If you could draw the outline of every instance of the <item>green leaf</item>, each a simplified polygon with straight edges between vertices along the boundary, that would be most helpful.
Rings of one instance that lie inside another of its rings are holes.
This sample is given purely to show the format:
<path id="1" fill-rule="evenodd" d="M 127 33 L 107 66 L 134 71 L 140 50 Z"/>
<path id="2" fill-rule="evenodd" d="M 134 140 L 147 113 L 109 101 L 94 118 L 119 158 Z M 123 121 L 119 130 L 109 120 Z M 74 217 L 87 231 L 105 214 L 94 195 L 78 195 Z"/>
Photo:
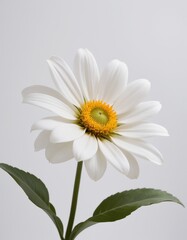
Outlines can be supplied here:
<path id="1" fill-rule="evenodd" d="M 58 231 L 61 239 L 63 240 L 63 225 L 60 219 L 56 214 L 56 212 L 54 207 L 49 201 L 49 194 L 47 189 L 43 182 L 35 176 L 29 173 L 19 169 L 3 163 L 0 163 L 0 168 L 1 168 L 9 174 L 17 183 L 23 190 L 31 201 L 37 206 L 46 212 L 48 215 L 52 220 L 57 228 Z"/>
<path id="2" fill-rule="evenodd" d="M 154 204 L 168 201 L 177 203 L 183 205 L 177 198 L 168 193 L 164 191 L 153 189 L 149 189 L 143 188 L 145 189 L 137 189 L 126 191 L 119 193 L 118 193 L 107 198 L 103 201 L 101 203 L 96 209 L 93 214 L 94 215 L 85 221 L 78 224 L 73 230 L 71 235 L 70 236 L 70 240 L 73 240 L 80 232 L 89 227 L 97 223 L 106 222 L 110 222 L 122 219 L 126 217 L 132 213 L 134 211 L 143 206 L 146 206 Z"/>

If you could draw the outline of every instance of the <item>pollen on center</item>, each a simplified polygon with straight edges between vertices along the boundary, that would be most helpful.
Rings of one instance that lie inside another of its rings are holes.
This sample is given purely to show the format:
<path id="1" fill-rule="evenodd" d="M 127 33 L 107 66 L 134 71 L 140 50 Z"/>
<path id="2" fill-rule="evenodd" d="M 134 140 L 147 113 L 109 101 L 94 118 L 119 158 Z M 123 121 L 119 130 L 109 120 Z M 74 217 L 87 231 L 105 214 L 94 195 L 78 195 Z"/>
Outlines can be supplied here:
<path id="1" fill-rule="evenodd" d="M 86 129 L 87 132 L 92 134 L 96 136 L 97 137 L 108 137 L 113 131 L 117 126 L 117 117 L 116 113 L 112 107 L 112 106 L 102 101 L 98 100 L 93 100 L 87 102 L 81 106 L 80 113 L 78 119 L 79 119 L 79 123 L 82 127 Z"/>

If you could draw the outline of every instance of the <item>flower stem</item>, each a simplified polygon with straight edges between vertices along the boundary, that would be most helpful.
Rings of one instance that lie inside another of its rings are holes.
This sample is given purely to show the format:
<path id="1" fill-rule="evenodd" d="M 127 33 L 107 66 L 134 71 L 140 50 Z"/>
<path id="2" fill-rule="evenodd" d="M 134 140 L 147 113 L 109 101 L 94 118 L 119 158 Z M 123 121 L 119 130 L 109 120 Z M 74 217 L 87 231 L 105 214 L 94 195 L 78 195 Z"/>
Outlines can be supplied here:
<path id="1" fill-rule="evenodd" d="M 74 221 L 75 217 L 76 210 L 78 197 L 80 183 L 82 168 L 82 163 L 83 165 L 82 161 L 80 162 L 78 162 L 77 167 L 75 179 L 74 184 L 73 194 L 72 199 L 71 208 L 69 218 L 67 229 L 66 233 L 65 240 L 68 240 L 70 235 L 72 231 Z"/>

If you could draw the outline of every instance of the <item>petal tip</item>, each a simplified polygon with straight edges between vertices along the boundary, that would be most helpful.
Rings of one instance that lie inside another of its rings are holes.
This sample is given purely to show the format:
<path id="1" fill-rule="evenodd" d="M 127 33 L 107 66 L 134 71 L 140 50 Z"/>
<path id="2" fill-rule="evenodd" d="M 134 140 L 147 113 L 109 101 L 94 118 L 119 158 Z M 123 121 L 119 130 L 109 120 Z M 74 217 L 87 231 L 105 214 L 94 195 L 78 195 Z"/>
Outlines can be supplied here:
<path id="1" fill-rule="evenodd" d="M 153 108 L 154 106 L 157 110 L 157 114 L 162 108 L 162 104 L 158 101 L 153 101 L 152 104 L 153 102 Z"/>
<path id="2" fill-rule="evenodd" d="M 37 126 L 36 128 L 36 123 L 32 124 L 32 125 L 30 129 L 30 133 L 34 131 L 34 130 L 38 130 Z"/>
<path id="3" fill-rule="evenodd" d="M 53 55 L 51 57 L 46 60 L 46 61 L 48 64 L 50 66 L 56 62 L 56 61 L 61 60 L 60 57 Z"/>
<path id="4" fill-rule="evenodd" d="M 163 136 L 169 137 L 170 135 L 167 129 L 165 129 L 165 135 Z"/>
<path id="5" fill-rule="evenodd" d="M 77 51 L 78 56 L 79 54 L 82 55 L 85 51 L 85 49 L 83 48 L 79 48 Z"/>
<path id="6" fill-rule="evenodd" d="M 151 87 L 151 82 L 149 80 L 145 79 L 140 79 L 136 81 L 140 81 L 140 82 L 146 91 L 149 91 Z"/>
<path id="7" fill-rule="evenodd" d="M 46 61 L 49 66 L 50 66 L 51 62 L 50 58 L 49 60 L 48 58 Z"/>

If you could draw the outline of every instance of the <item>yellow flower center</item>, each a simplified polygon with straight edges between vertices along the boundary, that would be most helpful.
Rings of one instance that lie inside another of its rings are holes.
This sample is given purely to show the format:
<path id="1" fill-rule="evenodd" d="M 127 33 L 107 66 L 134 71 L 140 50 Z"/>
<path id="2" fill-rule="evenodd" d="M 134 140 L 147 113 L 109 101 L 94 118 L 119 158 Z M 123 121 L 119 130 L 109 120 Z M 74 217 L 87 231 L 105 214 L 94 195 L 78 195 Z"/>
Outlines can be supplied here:
<path id="1" fill-rule="evenodd" d="M 80 110 L 79 120 L 79 124 L 86 129 L 87 132 L 92 134 L 96 136 L 97 137 L 108 137 L 113 131 L 117 126 L 117 118 L 116 113 L 111 106 L 102 101 L 98 100 L 96 101 L 92 100 L 87 102 L 83 105 L 82 106 Z"/>

